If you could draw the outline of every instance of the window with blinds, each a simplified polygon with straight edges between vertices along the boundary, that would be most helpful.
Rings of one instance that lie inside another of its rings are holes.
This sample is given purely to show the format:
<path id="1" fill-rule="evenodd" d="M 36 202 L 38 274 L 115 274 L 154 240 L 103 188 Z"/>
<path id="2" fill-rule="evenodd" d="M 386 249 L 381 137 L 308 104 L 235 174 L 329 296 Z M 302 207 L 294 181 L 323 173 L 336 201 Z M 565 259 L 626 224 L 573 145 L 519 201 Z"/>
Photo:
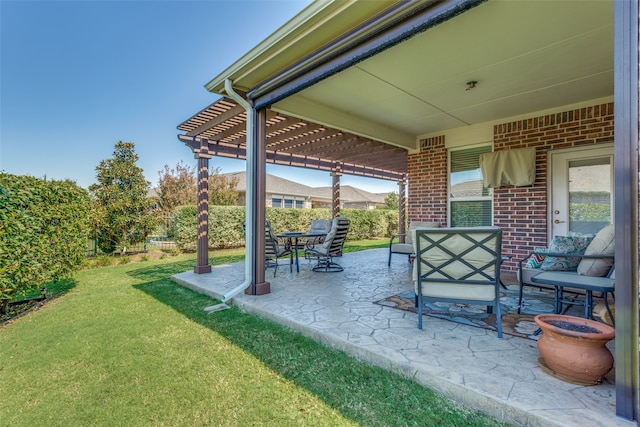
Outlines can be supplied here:
<path id="1" fill-rule="evenodd" d="M 481 154 L 492 151 L 491 145 L 449 151 L 449 224 L 454 227 L 492 226 L 493 189 L 483 187 L 483 181 L 479 159 Z"/>

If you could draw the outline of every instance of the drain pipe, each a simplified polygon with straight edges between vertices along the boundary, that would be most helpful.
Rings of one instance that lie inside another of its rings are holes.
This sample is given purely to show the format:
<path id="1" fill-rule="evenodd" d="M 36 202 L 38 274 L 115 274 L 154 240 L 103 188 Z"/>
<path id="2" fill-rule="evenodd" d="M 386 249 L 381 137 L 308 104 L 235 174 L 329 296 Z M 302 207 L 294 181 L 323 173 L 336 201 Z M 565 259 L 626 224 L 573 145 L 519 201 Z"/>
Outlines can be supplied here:
<path id="1" fill-rule="evenodd" d="M 225 79 L 225 90 L 228 96 L 244 108 L 246 113 L 246 181 L 245 248 L 245 278 L 244 282 L 222 296 L 222 303 L 227 301 L 248 287 L 251 283 L 253 266 L 255 262 L 254 256 L 255 243 L 254 216 L 255 218 L 254 209 L 255 189 L 253 184 L 254 180 L 254 172 L 250 165 L 249 159 L 253 159 L 255 155 L 254 151 L 255 143 L 254 119 L 255 111 L 252 106 L 233 89 L 231 79 Z"/>

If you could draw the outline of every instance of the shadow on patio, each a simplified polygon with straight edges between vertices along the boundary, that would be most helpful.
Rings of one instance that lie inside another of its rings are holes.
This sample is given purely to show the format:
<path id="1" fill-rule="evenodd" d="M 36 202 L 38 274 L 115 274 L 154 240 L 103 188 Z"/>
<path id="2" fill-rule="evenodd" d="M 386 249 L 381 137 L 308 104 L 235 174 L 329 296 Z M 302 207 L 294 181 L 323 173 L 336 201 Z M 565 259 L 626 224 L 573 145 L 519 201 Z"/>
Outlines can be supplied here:
<path id="1" fill-rule="evenodd" d="M 417 314 L 374 303 L 412 289 L 411 266 L 404 257 L 397 257 L 387 266 L 388 249 L 375 249 L 343 255 L 338 261 L 346 269 L 340 273 L 314 273 L 307 261 L 300 259 L 300 273 L 280 267 L 275 278 L 268 274 L 267 278 L 271 283 L 271 293 L 263 296 L 237 295 L 231 302 L 245 311 L 274 321 L 370 363 L 406 376 L 465 405 L 476 408 L 505 422 L 528 426 L 631 426 L 635 424 L 616 417 L 613 375 L 608 375 L 604 383 L 596 386 L 580 386 L 557 379 L 542 371 L 537 362 L 539 355 L 535 341 L 506 334 L 501 341 L 494 331 L 424 316 L 424 331 L 417 330 Z M 214 266 L 211 274 L 197 275 L 189 271 L 172 277 L 175 282 L 216 299 L 242 282 L 244 278 L 244 263 Z"/>

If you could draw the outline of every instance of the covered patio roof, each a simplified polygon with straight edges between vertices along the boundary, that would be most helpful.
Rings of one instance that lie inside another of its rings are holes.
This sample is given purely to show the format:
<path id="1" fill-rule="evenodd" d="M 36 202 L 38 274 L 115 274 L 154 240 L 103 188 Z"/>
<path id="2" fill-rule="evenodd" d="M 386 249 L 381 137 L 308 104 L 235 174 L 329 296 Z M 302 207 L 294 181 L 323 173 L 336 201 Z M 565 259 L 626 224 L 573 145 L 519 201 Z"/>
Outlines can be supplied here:
<path id="1" fill-rule="evenodd" d="M 274 111 L 410 150 L 417 150 L 419 141 L 423 137 L 526 114 L 613 96 L 614 66 L 613 1 L 558 2 L 473 0 L 404 2 L 400 1 L 362 2 L 364 1 L 314 2 L 293 19 L 206 84 L 206 90 L 226 96 L 224 82 L 231 79 L 235 90 L 244 92 L 256 109 L 267 107 Z M 468 82 L 477 82 L 470 89 Z"/>
<path id="2" fill-rule="evenodd" d="M 400 1 L 366 2 L 350 0 L 313 3 L 205 85 L 206 90 L 224 96 L 178 126 L 183 141 L 205 137 L 216 156 L 246 158 L 246 112 L 226 94 L 226 80 L 258 109 L 267 108 L 266 161 L 278 164 L 329 170 L 339 166 L 344 173 L 401 181 L 407 172 L 406 155 L 419 150 L 420 139 L 449 132 L 478 132 L 478 128 L 527 114 L 570 106 L 592 105 L 594 100 L 610 101 L 613 97 L 613 1 L 581 2 L 560 2 L 461 0 L 404 2 Z"/>

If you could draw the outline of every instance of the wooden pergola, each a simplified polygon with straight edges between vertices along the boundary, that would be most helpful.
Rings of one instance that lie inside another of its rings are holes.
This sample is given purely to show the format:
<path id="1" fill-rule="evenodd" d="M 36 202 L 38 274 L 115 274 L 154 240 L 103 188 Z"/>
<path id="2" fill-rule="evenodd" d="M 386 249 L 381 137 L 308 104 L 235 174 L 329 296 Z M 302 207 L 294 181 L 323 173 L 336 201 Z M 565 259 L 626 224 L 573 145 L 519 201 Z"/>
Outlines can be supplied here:
<path id="1" fill-rule="evenodd" d="M 407 164 L 407 150 L 378 141 L 287 115 L 268 109 L 263 109 L 264 119 L 264 134 L 261 138 L 262 155 L 255 163 L 258 175 L 264 175 L 264 164 L 267 163 L 327 171 L 332 174 L 332 210 L 334 218 L 340 215 L 340 175 L 345 174 L 396 181 L 399 185 L 400 215 L 400 232 L 405 233 L 405 211 Z M 194 270 L 197 274 L 208 273 L 212 270 L 208 262 L 208 160 L 214 156 L 247 160 L 247 114 L 243 106 L 228 98 L 222 97 L 178 126 L 186 134 L 178 135 L 178 139 L 190 147 L 198 161 L 198 260 Z M 259 188 L 256 212 L 264 212 L 264 188 Z M 261 293 L 269 293 L 269 284 L 263 280 L 263 273 L 256 271 L 258 282 L 263 284 Z M 265 239 L 260 233 L 256 233 L 256 239 Z M 257 247 L 263 246 L 257 241 Z"/>
<path id="2" fill-rule="evenodd" d="M 340 169 L 342 173 L 401 182 L 405 178 L 407 171 L 407 150 L 377 141 L 286 115 L 267 109 L 266 126 L 266 162 L 275 164 L 330 171 Z M 246 114 L 244 109 L 234 101 L 223 97 L 178 126 L 185 134 L 178 137 L 184 142 L 188 144 L 198 139 L 207 141 L 209 152 L 216 156 L 242 159 L 246 159 Z"/>

